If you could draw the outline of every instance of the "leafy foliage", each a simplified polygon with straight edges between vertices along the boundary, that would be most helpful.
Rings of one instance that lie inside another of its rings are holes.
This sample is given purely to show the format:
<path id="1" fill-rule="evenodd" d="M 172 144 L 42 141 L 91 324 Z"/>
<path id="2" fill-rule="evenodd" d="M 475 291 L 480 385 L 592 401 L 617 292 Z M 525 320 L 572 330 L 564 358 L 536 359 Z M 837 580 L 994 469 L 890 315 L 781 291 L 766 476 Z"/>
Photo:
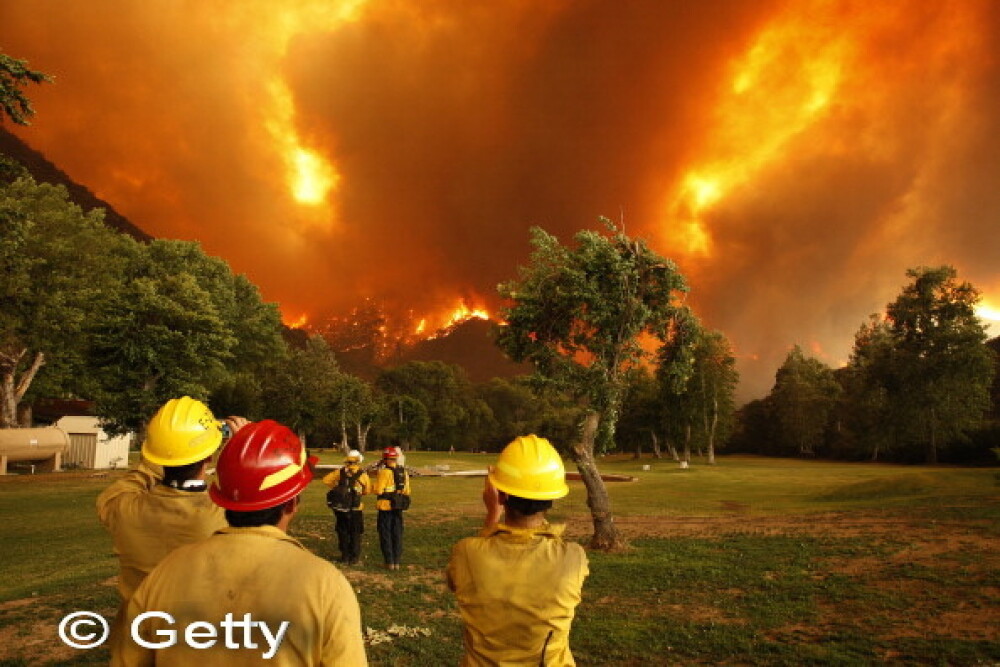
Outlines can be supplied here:
<path id="1" fill-rule="evenodd" d="M 81 371 L 86 353 L 87 333 L 96 325 L 104 305 L 114 298 L 120 285 L 124 262 L 131 241 L 104 226 L 100 210 L 85 214 L 69 201 L 64 187 L 35 183 L 31 178 L 23 178 L 0 186 L 0 319 L 0 371 L 5 379 L 0 390 L 3 406 L 1 426 L 13 426 L 15 407 L 28 393 L 37 373 L 40 383 L 36 388 L 52 393 L 81 389 Z"/>
<path id="2" fill-rule="evenodd" d="M 34 114 L 34 110 L 28 97 L 23 93 L 22 88 L 31 83 L 38 84 L 51 81 L 51 77 L 43 73 L 29 69 L 27 61 L 16 59 L 0 52 L 0 108 L 4 112 L 0 117 L 0 121 L 4 115 L 15 123 L 28 126 L 30 117 Z"/>
<path id="3" fill-rule="evenodd" d="M 875 316 L 857 333 L 850 369 L 862 391 L 858 395 L 859 413 L 868 417 L 868 442 L 874 452 L 884 443 L 923 447 L 927 462 L 936 462 L 939 446 L 979 425 L 990 406 L 990 386 L 994 376 L 995 357 L 985 343 L 987 337 L 984 326 L 974 312 L 981 293 L 969 283 L 958 281 L 955 269 L 949 266 L 915 268 L 906 272 L 911 281 L 888 307 L 884 321 Z"/>

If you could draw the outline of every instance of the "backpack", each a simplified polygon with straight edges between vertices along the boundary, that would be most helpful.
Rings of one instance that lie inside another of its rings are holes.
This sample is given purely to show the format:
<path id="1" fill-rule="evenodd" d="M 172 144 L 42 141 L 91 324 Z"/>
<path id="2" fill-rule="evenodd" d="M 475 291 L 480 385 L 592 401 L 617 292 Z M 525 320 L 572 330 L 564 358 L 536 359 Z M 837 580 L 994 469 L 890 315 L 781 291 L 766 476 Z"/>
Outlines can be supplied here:
<path id="1" fill-rule="evenodd" d="M 346 468 L 342 468 L 338 484 L 332 488 L 327 492 L 326 501 L 327 506 L 336 511 L 348 511 L 358 509 L 361 503 L 361 494 L 355 490 L 355 481 L 364 473 L 360 469 L 353 475 L 347 472 Z"/>
<path id="2" fill-rule="evenodd" d="M 379 495 L 380 499 L 389 500 L 391 510 L 406 510 L 410 508 L 411 502 L 410 496 L 401 492 L 405 488 L 406 478 L 405 469 L 400 466 L 395 466 L 392 470 L 394 478 L 394 492 L 384 493 Z"/>

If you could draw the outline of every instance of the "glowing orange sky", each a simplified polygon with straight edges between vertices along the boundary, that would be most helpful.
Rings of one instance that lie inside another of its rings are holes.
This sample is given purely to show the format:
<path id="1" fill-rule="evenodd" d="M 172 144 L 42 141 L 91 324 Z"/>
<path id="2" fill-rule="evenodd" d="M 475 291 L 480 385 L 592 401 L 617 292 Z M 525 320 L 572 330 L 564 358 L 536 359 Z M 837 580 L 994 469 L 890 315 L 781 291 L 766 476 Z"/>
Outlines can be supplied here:
<path id="1" fill-rule="evenodd" d="M 250 276 L 292 321 L 341 312 L 372 296 L 394 310 L 444 320 L 459 305 L 496 308 L 495 287 L 528 258 L 527 227 L 538 224 L 564 238 L 606 214 L 680 264 L 692 285 L 691 300 L 706 323 L 729 334 L 740 354 L 745 396 L 764 393 L 788 348 L 796 342 L 835 366 L 845 360 L 856 328 L 898 294 L 908 267 L 949 263 L 986 293 L 995 314 L 1000 306 L 1000 189 L 995 186 L 1000 167 L 1000 6 L 990 0 L 871 2 L 716 0 L 696 3 L 571 1 L 470 3 L 458 0 L 320 2 L 66 2 L 26 0 L 0 5 L 0 49 L 56 77 L 56 83 L 29 91 L 37 109 L 35 124 L 19 135 L 154 236 L 194 239 Z"/>

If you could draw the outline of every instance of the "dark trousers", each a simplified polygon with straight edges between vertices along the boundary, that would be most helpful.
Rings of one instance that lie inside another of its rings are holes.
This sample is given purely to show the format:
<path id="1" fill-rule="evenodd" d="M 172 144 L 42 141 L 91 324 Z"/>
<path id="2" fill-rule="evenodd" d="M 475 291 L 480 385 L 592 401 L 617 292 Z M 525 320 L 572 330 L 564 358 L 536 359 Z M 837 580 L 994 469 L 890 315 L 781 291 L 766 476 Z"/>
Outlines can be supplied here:
<path id="1" fill-rule="evenodd" d="M 335 511 L 336 524 L 335 529 L 338 539 L 338 544 L 342 561 L 350 563 L 357 562 L 361 556 L 362 535 L 364 531 L 363 514 L 361 510 L 352 510 L 348 511 Z"/>
<path id="2" fill-rule="evenodd" d="M 403 546 L 403 537 L 404 527 L 402 510 L 378 510 L 377 526 L 381 551 L 386 564 L 400 564 Z"/>

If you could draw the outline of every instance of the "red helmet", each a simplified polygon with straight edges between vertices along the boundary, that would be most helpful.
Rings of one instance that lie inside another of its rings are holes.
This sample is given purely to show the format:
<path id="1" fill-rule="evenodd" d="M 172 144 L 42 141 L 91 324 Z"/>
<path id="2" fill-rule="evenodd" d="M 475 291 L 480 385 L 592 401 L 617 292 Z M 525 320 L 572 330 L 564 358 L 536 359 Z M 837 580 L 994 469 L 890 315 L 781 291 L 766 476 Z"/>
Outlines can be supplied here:
<path id="1" fill-rule="evenodd" d="M 312 466 L 319 460 L 315 457 L 307 458 L 306 451 L 299 439 L 289 428 L 272 420 L 264 420 L 245 426 L 235 433 L 218 455 L 215 480 L 209 491 L 212 499 L 216 504 L 226 509 L 240 511 L 255 511 L 278 506 L 297 496 L 313 478 Z"/>
<path id="2" fill-rule="evenodd" d="M 393 459 L 398 458 L 398 448 L 390 446 L 383 449 L 383 458 L 389 459 Z"/>

